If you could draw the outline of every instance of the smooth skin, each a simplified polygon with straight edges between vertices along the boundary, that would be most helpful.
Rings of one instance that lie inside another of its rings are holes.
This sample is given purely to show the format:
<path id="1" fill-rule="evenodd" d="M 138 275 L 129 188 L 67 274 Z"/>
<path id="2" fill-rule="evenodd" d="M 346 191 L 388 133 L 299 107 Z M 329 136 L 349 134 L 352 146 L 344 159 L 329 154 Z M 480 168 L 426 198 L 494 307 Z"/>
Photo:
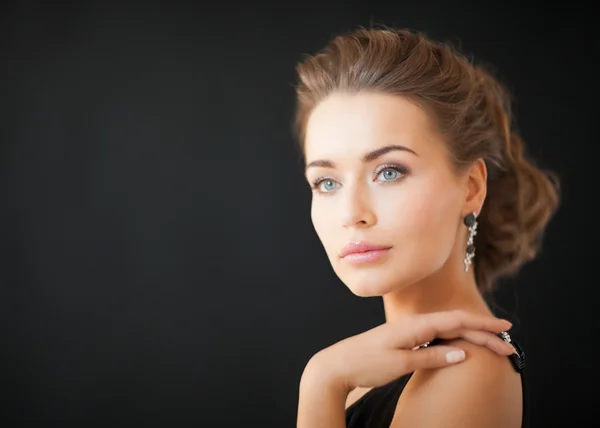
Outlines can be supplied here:
<path id="1" fill-rule="evenodd" d="M 345 408 L 369 390 L 409 372 L 415 371 L 398 402 L 391 427 L 459 427 L 520 428 L 522 407 L 520 376 L 515 372 L 506 356 L 513 351 L 492 334 L 503 329 L 478 290 L 472 268 L 465 272 L 463 263 L 468 232 L 462 221 L 468 213 L 479 213 L 486 197 L 487 171 L 483 160 L 476 161 L 461 174 L 454 170 L 444 137 L 437 132 L 434 120 L 418 105 L 400 96 L 365 92 L 357 94 L 334 93 L 321 102 L 313 111 L 307 124 L 305 141 L 306 177 L 313 190 L 311 210 L 312 222 L 335 272 L 353 294 L 363 297 L 382 296 L 386 320 L 384 325 L 337 343 L 317 353 L 307 365 L 301 380 L 297 427 L 345 427 Z M 357 266 L 339 255 L 348 242 L 362 240 L 390 247 L 381 260 Z M 449 365 L 444 358 L 449 348 L 439 345 L 419 350 L 411 349 L 435 336 L 447 338 L 445 345 L 466 350 L 466 360 Z"/>
<path id="2" fill-rule="evenodd" d="M 498 319 L 485 315 L 477 315 L 457 310 L 425 314 L 413 315 L 384 324 L 361 334 L 343 340 L 319 352 L 309 362 L 302 376 L 298 427 L 328 427 L 345 426 L 345 416 L 341 404 L 344 397 L 356 387 L 374 387 L 384 385 L 406 374 L 419 369 L 436 369 L 458 364 L 466 358 L 465 346 L 451 346 L 439 345 L 417 350 L 413 349 L 419 344 L 424 343 L 436 337 L 447 339 L 461 338 L 473 344 L 483 346 L 501 356 L 507 356 L 514 352 L 514 347 L 493 334 L 509 329 L 511 325 L 508 321 Z M 406 426 L 405 417 L 401 415 L 392 426 Z M 423 416 L 414 415 L 421 426 L 425 426 Z M 429 414 L 432 408 L 423 408 Z M 446 423 L 445 414 L 440 423 Z M 330 402 L 331 406 L 321 404 Z"/>

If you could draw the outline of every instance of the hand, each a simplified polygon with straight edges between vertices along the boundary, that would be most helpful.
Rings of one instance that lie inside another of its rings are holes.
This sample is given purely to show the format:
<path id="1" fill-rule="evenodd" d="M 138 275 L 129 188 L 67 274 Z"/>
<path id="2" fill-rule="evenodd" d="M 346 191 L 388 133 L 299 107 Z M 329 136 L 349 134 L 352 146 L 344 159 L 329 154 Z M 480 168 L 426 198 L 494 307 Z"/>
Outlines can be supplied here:
<path id="1" fill-rule="evenodd" d="M 388 383 L 417 369 L 442 367 L 458 363 L 465 358 L 464 350 L 454 347 L 439 345 L 418 349 L 414 348 L 435 338 L 446 339 L 461 338 L 478 345 L 484 346 L 501 355 L 511 355 L 516 349 L 495 334 L 511 328 L 512 323 L 490 316 L 476 315 L 460 310 L 413 315 L 378 326 L 361 334 L 347 338 L 315 354 L 308 364 L 303 376 L 316 376 L 322 386 L 324 381 L 347 393 L 357 387 L 377 387 Z"/>

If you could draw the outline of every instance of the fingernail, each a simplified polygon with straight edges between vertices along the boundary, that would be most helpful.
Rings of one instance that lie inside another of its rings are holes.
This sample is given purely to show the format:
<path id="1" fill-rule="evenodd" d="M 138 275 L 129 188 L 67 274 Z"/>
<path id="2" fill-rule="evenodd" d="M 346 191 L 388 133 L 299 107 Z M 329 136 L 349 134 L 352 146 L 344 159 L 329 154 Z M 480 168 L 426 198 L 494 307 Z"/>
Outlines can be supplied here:
<path id="1" fill-rule="evenodd" d="M 509 321 L 505 319 L 500 320 L 502 321 L 506 324 L 507 328 L 508 328 L 512 327 L 512 323 Z"/>
<path id="2" fill-rule="evenodd" d="M 465 359 L 465 352 L 462 350 L 453 350 L 455 351 L 451 351 L 446 354 L 446 361 L 449 363 L 456 363 L 461 361 Z"/>

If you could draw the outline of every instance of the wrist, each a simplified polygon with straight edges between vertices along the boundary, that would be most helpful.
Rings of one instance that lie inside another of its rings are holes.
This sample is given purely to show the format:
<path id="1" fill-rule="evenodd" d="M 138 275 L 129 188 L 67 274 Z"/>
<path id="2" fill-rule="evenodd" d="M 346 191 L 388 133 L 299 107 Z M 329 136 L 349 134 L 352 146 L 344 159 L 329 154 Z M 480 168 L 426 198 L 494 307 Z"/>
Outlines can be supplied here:
<path id="1" fill-rule="evenodd" d="M 347 399 L 347 393 L 343 383 L 338 380 L 336 376 L 332 376 L 331 372 L 315 361 L 310 361 L 307 365 L 303 373 L 300 384 L 299 395 L 297 423 L 297 428 L 340 428 L 345 427 L 345 403 Z"/>
<path id="2" fill-rule="evenodd" d="M 318 390 L 330 394 L 342 396 L 346 397 L 352 389 L 345 380 L 320 354 L 316 354 L 307 364 L 301 378 L 300 385 L 300 389 L 305 390 Z"/>

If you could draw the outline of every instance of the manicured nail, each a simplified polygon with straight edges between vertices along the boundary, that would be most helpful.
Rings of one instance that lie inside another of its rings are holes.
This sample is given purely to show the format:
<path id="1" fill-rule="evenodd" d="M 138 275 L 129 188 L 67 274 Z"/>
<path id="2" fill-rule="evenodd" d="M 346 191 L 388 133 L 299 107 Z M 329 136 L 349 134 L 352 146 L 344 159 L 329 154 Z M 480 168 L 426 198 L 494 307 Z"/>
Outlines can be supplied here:
<path id="1" fill-rule="evenodd" d="M 451 351 L 446 354 L 446 361 L 451 364 L 459 362 L 465 359 L 465 352 L 462 350 L 454 350 L 456 351 Z"/>
<path id="2" fill-rule="evenodd" d="M 508 328 L 512 327 L 512 323 L 509 321 L 505 319 L 502 319 L 502 321 L 506 324 L 507 328 Z"/>

